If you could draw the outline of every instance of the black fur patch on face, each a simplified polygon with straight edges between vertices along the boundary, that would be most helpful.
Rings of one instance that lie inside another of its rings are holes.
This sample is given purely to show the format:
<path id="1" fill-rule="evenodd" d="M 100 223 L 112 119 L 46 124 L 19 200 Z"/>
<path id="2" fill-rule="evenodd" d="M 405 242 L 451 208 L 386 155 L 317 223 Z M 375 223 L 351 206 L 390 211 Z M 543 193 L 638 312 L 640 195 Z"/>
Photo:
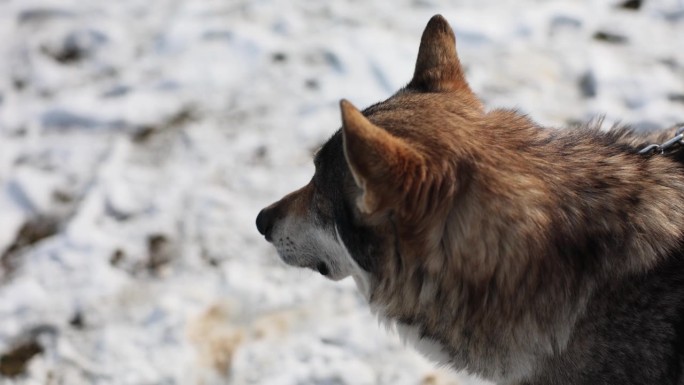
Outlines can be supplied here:
<path id="1" fill-rule="evenodd" d="M 340 237 L 352 257 L 360 267 L 369 272 L 377 271 L 377 244 L 378 238 L 370 228 L 358 222 L 354 204 L 356 198 L 361 192 L 360 188 L 356 185 L 344 155 L 342 135 L 341 131 L 337 131 L 323 146 L 316 155 L 314 162 L 316 169 L 313 182 L 317 189 L 332 206 L 332 215 L 330 219 L 333 223 L 327 224 L 336 226 Z"/>

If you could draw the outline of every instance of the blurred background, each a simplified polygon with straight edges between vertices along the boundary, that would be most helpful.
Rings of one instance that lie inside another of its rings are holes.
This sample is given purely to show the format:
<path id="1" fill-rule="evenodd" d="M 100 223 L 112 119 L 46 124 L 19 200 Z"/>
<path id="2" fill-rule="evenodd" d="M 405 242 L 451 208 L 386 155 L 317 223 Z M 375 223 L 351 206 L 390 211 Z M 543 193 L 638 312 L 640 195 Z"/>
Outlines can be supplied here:
<path id="1" fill-rule="evenodd" d="M 435 367 L 401 344 L 393 332 L 379 326 L 349 279 L 335 284 L 314 273 L 286 267 L 255 229 L 254 218 L 261 208 L 308 181 L 313 171 L 310 154 L 340 126 L 338 100 L 345 97 L 361 108 L 389 96 L 410 80 L 423 26 L 433 14 L 442 13 L 456 30 L 458 51 L 471 85 L 489 107 L 515 107 L 544 124 L 559 128 L 604 116 L 606 128 L 617 121 L 649 130 L 684 122 L 684 0 L 451 1 L 427 0 L 371 1 L 183 0 L 0 0 L 0 384 L 89 384 L 464 385 L 482 382 Z"/>

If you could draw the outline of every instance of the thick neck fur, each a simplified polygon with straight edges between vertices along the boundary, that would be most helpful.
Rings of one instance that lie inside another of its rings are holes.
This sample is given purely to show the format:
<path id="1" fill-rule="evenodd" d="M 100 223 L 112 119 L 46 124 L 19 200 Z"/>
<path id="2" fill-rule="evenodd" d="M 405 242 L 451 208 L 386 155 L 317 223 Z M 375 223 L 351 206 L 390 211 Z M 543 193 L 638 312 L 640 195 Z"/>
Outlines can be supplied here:
<path id="1" fill-rule="evenodd" d="M 470 134 L 462 132 L 454 144 L 453 163 L 434 165 L 445 174 L 425 181 L 415 195 L 419 217 L 406 218 L 400 210 L 390 216 L 388 228 L 391 239 L 383 266 L 372 279 L 370 302 L 384 317 L 418 328 L 422 337 L 439 342 L 455 367 L 499 381 L 515 381 L 530 375 L 541 357 L 564 350 L 576 319 L 581 316 L 589 297 L 605 279 L 649 269 L 680 243 L 684 229 L 684 180 L 680 164 L 663 155 L 639 156 L 630 145 L 639 141 L 626 132 L 603 134 L 595 129 L 561 130 L 542 129 L 517 113 L 495 110 Z"/>

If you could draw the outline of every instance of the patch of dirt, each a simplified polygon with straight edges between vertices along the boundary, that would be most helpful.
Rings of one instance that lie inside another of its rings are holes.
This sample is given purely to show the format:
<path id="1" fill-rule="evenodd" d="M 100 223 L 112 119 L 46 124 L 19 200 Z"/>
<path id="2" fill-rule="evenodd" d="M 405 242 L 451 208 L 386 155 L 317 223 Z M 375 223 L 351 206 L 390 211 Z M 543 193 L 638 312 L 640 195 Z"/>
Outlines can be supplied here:
<path id="1" fill-rule="evenodd" d="M 43 353 L 43 348 L 35 339 L 31 339 L 15 346 L 8 351 L 0 355 L 0 376 L 14 378 L 25 374 L 28 364 L 33 357 L 39 354 Z"/>
<path id="2" fill-rule="evenodd" d="M 195 321 L 190 323 L 188 331 L 189 338 L 194 344 L 197 350 L 200 363 L 205 367 L 212 369 L 222 376 L 229 377 L 234 355 L 240 347 L 253 341 L 281 338 L 290 332 L 294 324 L 298 323 L 297 319 L 303 317 L 304 313 L 299 309 L 291 309 L 257 314 L 245 315 L 239 306 L 224 300 L 209 307 Z"/>
<path id="3" fill-rule="evenodd" d="M 625 36 L 609 32 L 603 31 L 597 31 L 593 36 L 594 39 L 600 41 L 607 43 L 616 44 L 622 44 L 626 43 L 628 39 Z"/>
<path id="4" fill-rule="evenodd" d="M 165 267 L 173 260 L 175 255 L 172 243 L 166 236 L 159 234 L 155 234 L 148 237 L 148 259 L 145 267 L 152 275 L 159 275 Z"/>
<path id="5" fill-rule="evenodd" d="M 59 221 L 53 217 L 40 216 L 29 219 L 18 231 L 14 241 L 6 248 L 0 256 L 0 277 L 5 278 L 13 273 L 19 265 L 20 261 L 20 256 L 23 250 L 43 240 L 56 234 L 59 230 Z"/>
<path id="6" fill-rule="evenodd" d="M 125 254 L 123 250 L 117 248 L 110 258 L 110 264 L 115 267 L 120 265 L 125 258 Z"/>
<path id="7" fill-rule="evenodd" d="M 246 337 L 246 332 L 245 328 L 234 324 L 231 321 L 232 316 L 230 307 L 223 305 L 214 305 L 202 314 L 196 322 L 192 324 L 189 332 L 189 336 L 197 348 L 202 365 L 213 369 L 219 374 L 227 377 L 230 373 L 233 356 L 238 347 L 243 343 Z"/>
<path id="8" fill-rule="evenodd" d="M 161 122 L 155 125 L 147 125 L 141 126 L 133 133 L 132 138 L 133 142 L 141 144 L 148 141 L 156 134 L 160 132 L 181 128 L 185 125 L 197 119 L 198 117 L 198 112 L 194 106 L 185 106 L 177 112 Z"/>
<path id="9" fill-rule="evenodd" d="M 178 251 L 174 248 L 178 245 L 167 236 L 162 234 L 152 234 L 147 237 L 147 255 L 141 257 L 129 256 L 123 249 L 116 249 L 109 258 L 110 265 L 125 271 L 135 277 L 161 277 L 167 272 L 170 265 L 178 256 Z"/>
<path id="10" fill-rule="evenodd" d="M 635 11 L 640 9 L 644 1 L 640 0 L 627 0 L 618 6 L 621 8 Z"/>

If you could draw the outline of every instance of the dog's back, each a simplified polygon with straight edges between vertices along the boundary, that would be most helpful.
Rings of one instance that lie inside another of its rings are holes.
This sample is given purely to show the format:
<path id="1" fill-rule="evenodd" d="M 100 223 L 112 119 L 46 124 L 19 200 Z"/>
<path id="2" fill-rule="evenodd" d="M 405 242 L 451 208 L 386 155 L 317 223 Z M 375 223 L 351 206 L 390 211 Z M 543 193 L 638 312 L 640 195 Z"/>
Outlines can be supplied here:
<path id="1" fill-rule="evenodd" d="M 684 286 L 684 252 L 672 255 L 651 271 L 627 275 L 620 281 L 606 284 L 598 289 L 590 300 L 583 315 L 579 318 L 566 349 L 562 352 L 545 359 L 536 376 L 529 384 L 635 384 L 684 384 Z"/>
<path id="2" fill-rule="evenodd" d="M 562 354 L 548 360 L 546 368 L 539 376 L 535 383 L 591 384 L 603 383 L 612 384 L 684 384 L 684 238 L 681 247 L 651 270 L 631 274 L 618 281 L 599 288 L 591 299 L 584 315 L 580 320 L 566 351 Z M 625 135 L 619 141 L 641 149 L 646 145 L 662 143 L 674 137 L 676 127 L 668 130 L 656 131 L 645 134 L 635 134 L 629 130 L 624 130 Z M 684 150 L 679 149 L 664 156 L 684 165 Z"/>

